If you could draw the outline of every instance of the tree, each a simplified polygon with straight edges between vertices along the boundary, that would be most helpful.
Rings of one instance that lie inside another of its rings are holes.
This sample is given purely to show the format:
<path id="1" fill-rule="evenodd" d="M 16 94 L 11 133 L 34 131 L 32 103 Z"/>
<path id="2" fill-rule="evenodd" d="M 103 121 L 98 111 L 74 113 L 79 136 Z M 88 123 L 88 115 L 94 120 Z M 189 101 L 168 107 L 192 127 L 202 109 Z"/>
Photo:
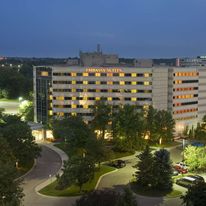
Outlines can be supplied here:
<path id="1" fill-rule="evenodd" d="M 20 113 L 23 118 L 23 120 L 28 121 L 34 121 L 34 109 L 33 102 L 27 101 L 23 101 L 22 105 L 21 103 L 20 106 Z"/>
<path id="2" fill-rule="evenodd" d="M 172 177 L 172 163 L 170 159 L 170 154 L 167 150 L 163 149 L 159 149 L 161 150 L 155 152 L 154 155 L 153 169 L 152 188 L 157 189 L 161 191 L 171 191 L 172 189 L 173 184 Z"/>
<path id="3" fill-rule="evenodd" d="M 205 206 L 206 204 L 206 183 L 200 183 L 196 185 L 195 185 L 188 189 L 188 190 L 185 195 L 181 196 L 182 201 L 183 199 L 183 204 L 186 204 L 186 206 Z"/>
<path id="4" fill-rule="evenodd" d="M 186 163 L 191 171 L 203 170 L 206 169 L 206 148 L 204 147 L 198 147 L 189 145 L 189 146 L 186 147 L 184 151 L 184 158 Z"/>
<path id="5" fill-rule="evenodd" d="M 167 142 L 169 142 L 173 140 L 173 136 L 174 132 L 175 122 L 173 118 L 172 117 L 171 113 L 167 111 L 161 110 L 162 111 L 158 111 L 155 116 L 155 132 L 157 139 L 161 145 L 162 141 Z"/>
<path id="6" fill-rule="evenodd" d="M 123 105 L 125 106 L 120 106 L 119 108 L 113 116 L 113 124 L 112 129 L 113 127 L 113 133 L 115 136 L 113 137 L 116 142 L 116 146 L 121 147 L 121 145 L 125 143 L 128 146 L 124 147 L 124 148 L 128 150 L 133 150 L 142 147 L 144 140 L 142 137 L 143 130 L 142 129 L 142 125 L 143 123 L 142 118 L 142 114 L 138 108 L 137 105 Z"/>
<path id="7" fill-rule="evenodd" d="M 137 202 L 133 194 L 132 195 L 132 191 L 128 188 L 126 188 L 125 187 L 124 192 L 119 199 L 117 206 L 137 206 Z"/>
<path id="8" fill-rule="evenodd" d="M 32 160 L 40 155 L 40 151 L 41 151 L 38 145 L 34 142 L 34 138 L 32 135 L 30 127 L 17 116 L 13 115 L 0 114 L 0 132 L 2 135 L 2 137 L 6 139 L 9 145 L 12 150 L 13 154 L 17 160 L 20 165 L 24 165 L 28 163 Z"/>
<path id="9" fill-rule="evenodd" d="M 125 189 L 123 194 L 121 196 L 121 194 L 111 190 L 102 190 L 94 191 L 82 196 L 80 199 L 76 200 L 75 206 L 116 206 L 137 206 L 137 203 L 132 193 L 129 189 Z"/>
<path id="10" fill-rule="evenodd" d="M 85 122 L 79 117 L 75 116 L 71 116 L 63 119 L 57 119 L 53 121 L 52 126 L 53 133 L 55 138 L 62 138 L 64 139 L 68 149 L 68 152 L 72 155 L 78 154 L 81 155 L 88 152 L 88 142 L 93 141 L 95 141 L 95 135 Z"/>
<path id="11" fill-rule="evenodd" d="M 109 122 L 111 118 L 110 116 L 111 114 L 111 106 L 105 103 L 105 101 L 101 100 L 100 101 L 96 101 L 96 102 L 92 110 L 93 115 L 94 117 L 91 123 L 91 125 L 94 130 L 98 130 L 100 131 L 100 135 L 103 140 L 105 137 L 105 132 L 108 126 Z"/>
<path id="12" fill-rule="evenodd" d="M 150 149 L 148 145 L 147 145 L 143 151 L 136 157 L 140 159 L 139 160 L 138 162 L 135 166 L 135 168 L 138 170 L 135 173 L 136 181 L 137 185 L 140 185 L 141 187 L 150 188 L 151 186 L 151 182 L 154 177 L 153 176 L 153 157 Z"/>
<path id="13" fill-rule="evenodd" d="M 57 188 L 62 189 L 63 189 L 74 184 L 78 185 L 80 189 L 80 193 L 81 192 L 83 184 L 84 184 L 93 178 L 94 176 L 95 167 L 94 162 L 91 157 L 87 156 L 83 157 L 79 156 L 75 156 L 71 158 L 65 163 L 63 170 L 63 174 L 62 176 L 57 178 L 58 186 Z"/>
<path id="14" fill-rule="evenodd" d="M 23 197 L 22 189 L 20 186 L 20 182 L 14 179 L 17 177 L 17 172 L 15 166 L 15 162 L 16 160 L 12 153 L 12 151 L 8 144 L 4 138 L 0 137 L 0 149 L 1 153 L 0 158 L 0 205 L 6 205 L 19 206 Z"/>

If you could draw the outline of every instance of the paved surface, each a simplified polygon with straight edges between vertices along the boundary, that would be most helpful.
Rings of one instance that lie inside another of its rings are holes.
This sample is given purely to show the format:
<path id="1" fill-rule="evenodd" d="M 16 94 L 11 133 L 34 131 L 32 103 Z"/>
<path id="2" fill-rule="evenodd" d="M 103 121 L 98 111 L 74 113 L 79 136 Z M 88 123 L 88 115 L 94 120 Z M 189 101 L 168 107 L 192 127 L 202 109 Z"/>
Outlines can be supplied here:
<path id="1" fill-rule="evenodd" d="M 61 167 L 62 163 L 62 161 L 59 155 L 55 152 L 49 148 L 45 146 L 42 146 L 42 155 L 41 157 L 37 159 L 37 163 L 33 170 L 26 176 L 25 175 L 23 187 L 25 195 L 23 205 L 26 206 L 67 206 L 72 205 L 73 201 L 74 202 L 75 198 L 63 198 L 47 197 L 37 194 L 35 190 L 36 186 L 44 182 L 49 179 L 49 175 L 54 175 L 58 172 Z"/>
<path id="2" fill-rule="evenodd" d="M 5 113 L 13 114 L 17 114 L 19 111 L 19 107 L 20 103 L 18 102 L 0 101 L 0 108 L 4 108 L 5 109 Z"/>
<path id="3" fill-rule="evenodd" d="M 42 157 L 38 158 L 36 166 L 25 178 L 24 184 L 23 186 L 25 195 L 24 205 L 27 206 L 72 206 L 76 199 L 76 197 L 58 198 L 60 197 L 48 197 L 37 194 L 36 189 L 37 191 L 52 181 L 56 177 L 49 178 L 49 175 L 55 175 L 60 169 L 62 164 L 62 160 L 60 156 L 65 160 L 68 158 L 60 150 L 50 144 L 42 147 Z M 98 189 L 113 188 L 120 191 L 124 187 L 131 181 L 135 170 L 133 167 L 137 162 L 137 158 L 133 155 L 122 159 L 126 160 L 127 166 L 118 170 L 118 171 L 107 175 L 103 177 L 98 186 Z M 140 206 L 180 206 L 182 201 L 178 198 L 156 198 L 146 197 L 138 195 L 137 198 L 139 205 Z M 174 159 L 174 162 L 181 160 L 181 149 L 175 148 L 170 149 L 172 159 Z M 178 189 L 182 189 L 182 187 L 174 186 Z M 54 151 L 50 149 L 56 150 Z"/>

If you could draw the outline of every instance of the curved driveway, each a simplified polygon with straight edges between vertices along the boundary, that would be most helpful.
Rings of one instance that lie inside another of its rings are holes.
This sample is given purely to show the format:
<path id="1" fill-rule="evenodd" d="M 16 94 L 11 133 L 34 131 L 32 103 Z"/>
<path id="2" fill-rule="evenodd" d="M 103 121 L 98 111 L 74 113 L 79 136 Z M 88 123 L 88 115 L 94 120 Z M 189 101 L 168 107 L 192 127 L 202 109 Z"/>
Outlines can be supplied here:
<path id="1" fill-rule="evenodd" d="M 62 161 L 60 157 L 56 152 L 45 146 L 42 146 L 42 151 L 41 155 L 42 156 L 37 159 L 36 165 L 30 173 L 24 177 L 23 187 L 25 196 L 24 199 L 23 205 L 26 206 L 66 206 L 73 205 L 70 203 L 73 203 L 76 198 L 62 198 L 48 197 L 40 195 L 35 192 L 35 187 L 45 181 L 49 179 L 49 175 L 54 175 L 58 172 L 61 167 L 61 165 Z"/>
<path id="2" fill-rule="evenodd" d="M 45 146 L 42 146 L 42 156 L 37 159 L 37 163 L 33 170 L 29 174 L 25 176 L 23 186 L 25 195 L 24 202 L 24 206 L 72 206 L 75 201 L 78 197 L 49 197 L 40 195 L 35 192 L 35 188 L 40 184 L 45 181 L 49 179 L 49 175 L 54 175 L 58 172 L 61 167 L 62 161 L 60 157 L 56 152 Z M 133 167 L 137 161 L 135 155 L 123 158 L 127 163 L 127 167 L 120 169 L 116 172 L 107 175 L 102 178 L 98 186 L 98 189 L 111 188 L 115 188 L 116 190 L 120 190 L 127 185 L 132 178 L 135 170 Z M 163 206 L 161 205 L 170 206 L 180 206 L 181 202 L 179 198 L 153 198 L 141 196 L 137 195 L 139 206 Z M 170 150 L 172 158 L 173 159 L 179 151 L 178 152 L 175 148 Z"/>

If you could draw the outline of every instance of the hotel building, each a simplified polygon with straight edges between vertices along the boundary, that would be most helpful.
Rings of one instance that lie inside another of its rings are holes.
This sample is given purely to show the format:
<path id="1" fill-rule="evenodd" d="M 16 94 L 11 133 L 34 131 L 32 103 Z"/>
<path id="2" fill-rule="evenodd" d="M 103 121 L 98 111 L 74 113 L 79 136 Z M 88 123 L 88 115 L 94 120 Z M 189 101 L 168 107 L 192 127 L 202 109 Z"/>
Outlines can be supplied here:
<path id="1" fill-rule="evenodd" d="M 176 122 L 176 127 L 177 131 L 183 130 L 186 125 L 195 125 L 206 113 L 206 67 L 190 67 L 186 68 L 176 67 L 153 67 L 149 68 L 127 67 L 91 67 L 69 66 L 55 66 L 47 67 L 34 67 L 34 83 L 35 121 L 44 123 L 48 121 L 49 116 L 56 116 L 79 115 L 83 117 L 86 121 L 90 121 L 92 118 L 91 110 L 95 102 L 102 98 L 110 104 L 114 105 L 125 104 L 136 104 L 144 107 L 150 105 L 159 110 L 167 110 L 171 112 Z"/>

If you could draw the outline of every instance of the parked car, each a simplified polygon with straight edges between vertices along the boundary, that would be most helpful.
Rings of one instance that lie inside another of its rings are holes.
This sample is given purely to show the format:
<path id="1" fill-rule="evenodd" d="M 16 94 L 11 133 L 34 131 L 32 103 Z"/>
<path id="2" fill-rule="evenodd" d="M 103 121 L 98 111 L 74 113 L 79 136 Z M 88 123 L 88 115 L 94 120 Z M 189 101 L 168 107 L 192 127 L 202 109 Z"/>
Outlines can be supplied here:
<path id="1" fill-rule="evenodd" d="M 197 147 L 204 147 L 206 145 L 204 143 L 198 142 L 192 142 L 191 145 Z"/>
<path id="2" fill-rule="evenodd" d="M 188 169 L 188 166 L 183 162 L 178 162 L 174 165 L 177 166 L 178 166 L 184 169 Z"/>
<path id="3" fill-rule="evenodd" d="M 204 180 L 205 179 L 198 175 L 189 175 L 187 176 L 186 176 L 182 178 L 180 178 L 176 180 L 176 184 L 177 184 L 184 187 L 189 188 L 190 188 L 195 185 Z"/>
<path id="4" fill-rule="evenodd" d="M 174 169 L 179 173 L 184 174 L 188 173 L 188 169 L 184 169 L 186 168 L 179 166 L 181 165 L 174 165 Z"/>
<path id="5" fill-rule="evenodd" d="M 187 176 L 195 179 L 199 182 L 205 182 L 204 178 L 202 176 L 198 175 L 189 175 Z"/>
<path id="6" fill-rule="evenodd" d="M 109 164 L 110 166 L 118 168 L 122 168 L 126 166 L 126 162 L 125 161 L 120 159 L 121 160 L 117 160 L 113 161 Z"/>

